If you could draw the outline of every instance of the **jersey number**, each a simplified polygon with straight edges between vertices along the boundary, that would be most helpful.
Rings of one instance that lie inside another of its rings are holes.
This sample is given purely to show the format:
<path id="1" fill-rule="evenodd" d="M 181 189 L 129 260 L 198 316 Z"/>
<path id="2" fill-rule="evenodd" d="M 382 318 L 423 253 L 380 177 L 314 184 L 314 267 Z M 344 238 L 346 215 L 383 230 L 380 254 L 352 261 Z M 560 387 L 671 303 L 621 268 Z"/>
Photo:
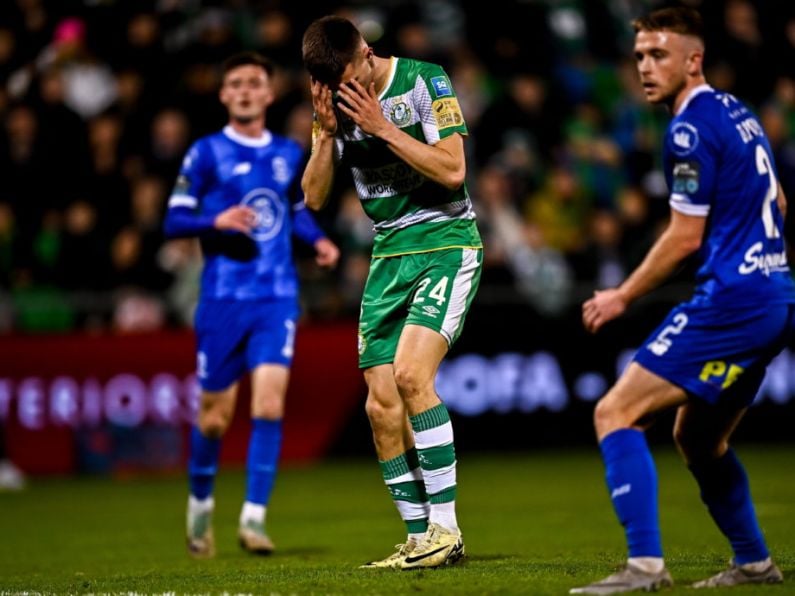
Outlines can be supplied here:
<path id="1" fill-rule="evenodd" d="M 771 162 L 770 158 L 762 145 L 757 145 L 756 150 L 756 163 L 757 171 L 759 175 L 768 177 L 769 185 L 765 199 L 763 203 L 761 215 L 766 237 L 771 239 L 780 238 L 780 233 L 775 223 L 774 218 L 772 205 L 776 201 L 778 194 L 778 183 Z"/>

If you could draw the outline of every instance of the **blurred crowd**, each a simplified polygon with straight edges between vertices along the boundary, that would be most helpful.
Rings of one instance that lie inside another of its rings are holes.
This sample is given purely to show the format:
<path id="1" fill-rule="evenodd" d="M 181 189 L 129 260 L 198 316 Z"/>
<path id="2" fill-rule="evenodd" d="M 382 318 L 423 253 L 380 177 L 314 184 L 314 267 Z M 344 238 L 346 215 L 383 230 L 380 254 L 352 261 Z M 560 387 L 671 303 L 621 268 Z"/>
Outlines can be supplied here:
<path id="1" fill-rule="evenodd" d="M 485 242 L 485 269 L 479 301 L 522 301 L 543 316 L 557 316 L 596 288 L 617 285 L 639 261 L 668 218 L 667 191 L 660 161 L 662 137 L 669 115 L 645 104 L 633 64 L 631 18 L 664 3 L 647 0 L 441 0 L 301 3 L 272 0 L 3 0 L 0 14 L 0 331 L 146 330 L 190 324 L 202 264 L 197 244 L 192 240 L 164 241 L 161 227 L 165 205 L 184 153 L 194 140 L 225 125 L 225 111 L 217 100 L 220 62 L 243 48 L 260 51 L 275 61 L 277 102 L 268 110 L 267 127 L 309 148 L 312 112 L 299 46 L 303 30 L 316 17 L 333 11 L 353 19 L 379 55 L 400 55 L 441 63 L 449 73 L 469 126 L 468 182 Z M 756 110 L 770 138 L 782 185 L 795 198 L 795 11 L 793 3 L 756 0 L 689 1 L 704 15 L 708 31 L 707 76 L 712 85 L 737 94 Z M 340 269 L 327 273 L 314 266 L 309 248 L 297 245 L 306 317 L 320 319 L 354 316 L 368 267 L 372 227 L 360 207 L 349 177 L 339 176 L 331 203 L 318 218 L 344 251 Z"/>

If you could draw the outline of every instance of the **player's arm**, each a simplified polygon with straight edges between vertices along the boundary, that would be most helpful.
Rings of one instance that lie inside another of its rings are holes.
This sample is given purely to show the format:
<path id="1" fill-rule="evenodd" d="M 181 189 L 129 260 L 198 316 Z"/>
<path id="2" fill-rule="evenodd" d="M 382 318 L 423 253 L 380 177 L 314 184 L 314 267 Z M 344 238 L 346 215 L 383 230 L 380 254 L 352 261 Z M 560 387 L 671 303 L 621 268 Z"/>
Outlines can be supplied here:
<path id="1" fill-rule="evenodd" d="M 257 214 L 251 209 L 237 204 L 218 214 L 210 215 L 202 213 L 200 208 L 201 198 L 206 191 L 209 167 L 205 162 L 204 153 L 201 148 L 201 144 L 197 143 L 188 151 L 182 164 L 180 172 L 169 200 L 164 225 L 164 233 L 167 238 L 177 238 L 201 236 L 218 231 L 228 231 L 249 233 L 255 222 Z"/>
<path id="2" fill-rule="evenodd" d="M 235 205 L 216 215 L 206 215 L 199 213 L 196 209 L 185 206 L 169 206 L 164 223 L 164 233 L 167 238 L 180 238 L 202 236 L 217 231 L 227 231 L 238 232 L 246 234 L 250 232 L 256 219 L 256 215 L 250 208 L 239 205 Z"/>
<path id="3" fill-rule="evenodd" d="M 707 218 L 699 215 L 688 215 L 672 209 L 670 222 L 665 230 L 652 247 L 642 262 L 619 287 L 595 292 L 594 296 L 583 305 L 583 324 L 589 332 L 596 332 L 605 324 L 621 315 L 631 303 L 657 287 L 671 275 L 682 263 L 685 259 L 700 248 L 704 234 Z"/>
<path id="4" fill-rule="evenodd" d="M 301 181 L 301 187 L 303 191 L 305 205 L 311 209 L 318 210 L 326 203 L 334 181 L 335 162 L 334 153 L 335 135 L 337 128 L 337 121 L 332 102 L 332 93 L 329 87 L 317 81 L 312 81 L 311 89 L 315 120 L 313 127 L 312 152 L 305 169 Z"/>
<path id="5" fill-rule="evenodd" d="M 348 116 L 365 132 L 385 141 L 390 150 L 410 166 L 428 178 L 451 190 L 455 190 L 463 184 L 466 174 L 463 138 L 460 134 L 453 134 L 442 139 L 434 145 L 427 144 L 414 138 L 384 118 L 381 106 L 378 100 L 373 82 L 367 90 L 356 79 L 341 85 L 338 93 L 343 102 L 339 103 L 339 109 Z"/>

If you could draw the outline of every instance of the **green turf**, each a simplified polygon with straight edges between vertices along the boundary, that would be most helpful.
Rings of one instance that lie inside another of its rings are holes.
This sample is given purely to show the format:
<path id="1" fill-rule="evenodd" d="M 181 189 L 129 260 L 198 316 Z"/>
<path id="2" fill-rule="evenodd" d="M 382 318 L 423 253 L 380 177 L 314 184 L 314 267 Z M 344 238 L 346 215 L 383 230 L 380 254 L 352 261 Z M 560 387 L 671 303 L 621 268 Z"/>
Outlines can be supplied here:
<path id="1" fill-rule="evenodd" d="M 269 528 L 279 552 L 270 558 L 253 558 L 238 549 L 235 536 L 237 516 L 245 488 L 242 471 L 222 471 L 216 493 L 217 559 L 193 562 L 186 555 L 183 540 L 185 485 L 181 477 L 114 480 L 102 478 L 38 479 L 22 494 L 0 494 L 0 594 L 11 592 L 80 593 L 248 593 L 271 594 L 564 594 L 572 586 L 587 583 L 611 572 L 624 556 L 623 535 L 615 519 L 603 485 L 601 464 L 595 449 L 568 453 L 544 452 L 506 456 L 464 455 L 459 465 L 459 513 L 469 557 L 464 564 L 446 569 L 412 572 L 358 570 L 356 566 L 370 558 L 387 555 L 404 534 L 373 461 L 335 461 L 313 467 L 282 469 L 269 513 Z M 671 450 L 655 449 L 660 478 L 661 521 L 668 565 L 680 587 L 722 569 L 731 553 L 698 500 L 696 486 Z M 785 577 L 795 572 L 795 447 L 739 447 L 749 472 L 761 522 Z M 795 593 L 795 577 L 790 585 L 736 589 L 730 593 Z"/>

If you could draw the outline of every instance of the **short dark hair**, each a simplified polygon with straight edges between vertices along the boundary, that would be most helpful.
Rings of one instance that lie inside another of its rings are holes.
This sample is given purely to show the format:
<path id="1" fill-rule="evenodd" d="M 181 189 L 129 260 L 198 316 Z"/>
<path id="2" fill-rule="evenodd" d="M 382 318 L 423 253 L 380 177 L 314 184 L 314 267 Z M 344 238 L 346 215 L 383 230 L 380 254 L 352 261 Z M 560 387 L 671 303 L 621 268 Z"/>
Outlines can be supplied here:
<path id="1" fill-rule="evenodd" d="M 311 23 L 303 36 L 302 51 L 304 65 L 312 78 L 325 84 L 329 85 L 338 84 L 347 65 L 352 62 L 354 56 L 362 41 L 362 35 L 352 22 L 347 19 L 332 15 L 320 18 Z"/>
<path id="2" fill-rule="evenodd" d="M 246 65 L 252 65 L 260 67 L 265 70 L 268 76 L 272 76 L 274 69 L 273 63 L 264 56 L 256 52 L 250 51 L 246 51 L 232 55 L 225 60 L 222 65 L 222 77 L 225 77 L 228 72 L 238 67 Z"/>
<path id="3" fill-rule="evenodd" d="M 645 31 L 649 32 L 668 31 L 680 34 L 694 36 L 704 42 L 704 29 L 702 17 L 696 10 L 688 7 L 681 6 L 660 9 L 632 21 L 632 25 L 635 32 Z"/>

